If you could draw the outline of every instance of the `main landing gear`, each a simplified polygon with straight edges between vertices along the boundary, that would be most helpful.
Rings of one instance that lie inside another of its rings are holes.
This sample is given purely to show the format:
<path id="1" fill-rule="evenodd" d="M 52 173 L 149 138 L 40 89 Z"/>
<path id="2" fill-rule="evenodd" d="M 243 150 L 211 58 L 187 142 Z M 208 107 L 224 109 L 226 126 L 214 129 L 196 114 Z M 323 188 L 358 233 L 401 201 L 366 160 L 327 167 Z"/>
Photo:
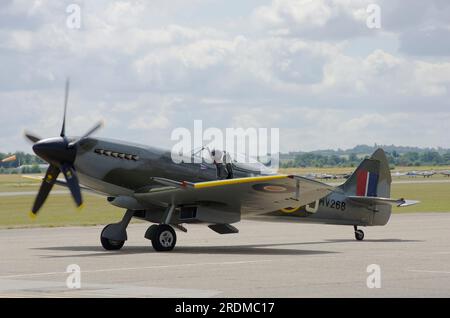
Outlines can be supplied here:
<path id="1" fill-rule="evenodd" d="M 362 241 L 364 238 L 364 233 L 363 231 L 358 229 L 356 225 L 354 227 L 355 239 L 359 241 Z"/>
<path id="2" fill-rule="evenodd" d="M 172 216 L 175 209 L 175 205 L 173 204 L 168 206 L 162 218 L 161 224 L 157 225 L 153 225 L 148 228 L 145 234 L 145 238 L 151 240 L 153 248 L 157 251 L 172 251 L 176 244 L 176 234 L 172 227 L 169 224 L 172 219 Z"/>
<path id="3" fill-rule="evenodd" d="M 175 209 L 174 205 L 168 207 L 162 219 L 162 223 L 158 225 L 155 224 L 150 226 L 145 233 L 145 238 L 151 240 L 153 248 L 157 251 L 172 251 L 176 244 L 177 237 L 173 228 L 169 224 L 172 218 L 173 213 Z M 122 220 L 118 223 L 110 224 L 104 227 L 101 233 L 100 240 L 104 249 L 109 250 L 119 250 L 123 247 L 125 242 L 127 239 L 127 234 L 126 229 L 130 221 L 134 214 L 133 210 L 127 210 Z M 187 231 L 185 228 L 179 225 L 174 226 L 185 232 Z"/>
<path id="4" fill-rule="evenodd" d="M 174 230 L 171 226 L 167 224 L 162 224 L 158 225 L 154 225 L 150 226 L 146 232 L 145 238 L 151 240 L 153 248 L 157 251 L 171 251 L 175 247 L 177 238 Z"/>

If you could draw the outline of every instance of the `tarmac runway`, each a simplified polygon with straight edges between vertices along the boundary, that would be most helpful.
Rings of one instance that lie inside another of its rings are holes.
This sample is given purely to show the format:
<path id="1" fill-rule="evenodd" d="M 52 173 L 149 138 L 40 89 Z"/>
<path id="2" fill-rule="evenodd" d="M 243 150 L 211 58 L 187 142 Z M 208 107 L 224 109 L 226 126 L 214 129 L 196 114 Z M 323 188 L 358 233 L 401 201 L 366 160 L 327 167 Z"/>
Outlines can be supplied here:
<path id="1" fill-rule="evenodd" d="M 246 221 L 236 224 L 241 233 L 221 236 L 202 225 L 187 225 L 188 233 L 178 232 L 178 245 L 171 253 L 154 252 L 149 241 L 143 237 L 148 224 L 131 224 L 128 229 L 128 240 L 121 251 L 113 252 L 104 251 L 100 245 L 99 238 L 102 227 L 37 228 L 0 230 L 0 297 L 227 297 L 450 297 L 450 213 L 423 213 L 415 214 L 394 215 L 387 226 L 365 228 L 365 241 L 355 241 L 352 227 L 344 226 L 281 223 L 263 223 Z M 65 271 L 70 264 L 76 264 L 81 270 L 81 288 L 69 289 L 65 283 L 70 274 Z M 379 269 L 379 288 L 368 288 L 367 280 L 373 284 L 374 267 Z"/>

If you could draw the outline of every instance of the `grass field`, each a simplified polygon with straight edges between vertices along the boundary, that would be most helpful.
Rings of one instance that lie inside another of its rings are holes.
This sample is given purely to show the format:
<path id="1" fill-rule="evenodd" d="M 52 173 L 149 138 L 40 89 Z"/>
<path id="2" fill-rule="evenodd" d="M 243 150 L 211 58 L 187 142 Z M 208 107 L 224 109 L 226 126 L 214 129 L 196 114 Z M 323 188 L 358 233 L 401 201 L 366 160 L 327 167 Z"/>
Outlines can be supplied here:
<path id="1" fill-rule="evenodd" d="M 75 208 L 73 201 L 69 194 L 51 194 L 36 219 L 32 220 L 27 216 L 34 200 L 34 195 L 18 196 L 6 196 L 0 197 L 0 228 L 44 226 L 60 226 L 105 224 L 119 221 L 123 214 L 124 210 L 110 205 L 104 197 L 89 194 L 85 192 L 84 196 L 85 202 L 83 210 L 79 211 Z M 392 197 L 397 198 L 403 197 L 408 199 L 421 200 L 420 204 L 404 208 L 394 208 L 394 213 L 424 212 L 450 212 L 450 183 L 439 182 L 437 183 L 405 183 L 392 185 Z M 10 192 L 37 191 L 39 184 L 37 180 L 24 179 L 17 175 L 0 175 L 0 192 Z M 62 187 L 55 187 L 55 190 L 67 190 Z"/>
<path id="2" fill-rule="evenodd" d="M 29 218 L 28 214 L 34 201 L 34 195 L 0 197 L 0 228 L 43 226 L 91 225 L 112 223 L 120 220 L 123 215 L 123 210 L 111 205 L 107 202 L 105 197 L 101 197 L 84 192 L 84 208 L 80 210 L 76 208 L 70 195 L 68 194 L 53 194 L 51 193 L 43 207 L 40 211 L 38 217 L 33 220 Z M 16 175 L 0 175 L 0 192 L 23 192 L 33 191 L 37 192 L 39 188 L 39 181 L 35 180 L 26 179 Z M 66 188 L 55 186 L 53 190 L 67 190 Z"/>
<path id="3" fill-rule="evenodd" d="M 32 227 L 33 226 L 59 226 L 82 225 L 90 225 L 112 223 L 119 221 L 123 215 L 123 210 L 113 206 L 107 203 L 105 198 L 84 194 L 84 206 L 86 207 L 81 210 L 76 209 L 72 199 L 69 194 L 51 194 L 47 200 L 44 206 L 40 211 L 38 217 L 34 219 L 30 219 L 28 215 L 34 200 L 34 196 L 22 196 L 0 197 L 0 227 L 9 228 L 20 226 Z"/>
<path id="4" fill-rule="evenodd" d="M 400 208 L 395 207 L 392 212 L 397 213 L 420 212 L 450 212 L 450 183 L 411 183 L 395 184 L 392 184 L 391 198 L 402 198 L 421 201 L 420 204 L 408 207 Z"/>
<path id="5" fill-rule="evenodd" d="M 36 190 L 37 191 L 39 184 L 37 181 L 24 178 L 19 175 L 15 175 L 9 174 L 11 175 L 0 175 L 0 192 L 13 192 L 32 191 Z"/>
<path id="6" fill-rule="evenodd" d="M 305 167 L 303 168 L 283 168 L 279 170 L 280 173 L 293 174 L 299 174 L 318 173 L 341 174 L 353 172 L 357 167 L 330 167 L 326 168 L 326 167 L 321 168 L 311 167 Z M 393 171 L 407 172 L 408 171 L 435 171 L 450 170 L 450 166 L 427 166 L 411 167 L 407 167 L 397 166 Z"/>
<path id="7" fill-rule="evenodd" d="M 449 177 L 438 173 L 439 171 L 443 171 L 450 170 L 450 166 L 422 166 L 420 167 L 397 167 L 391 172 L 393 176 L 392 177 L 393 180 L 412 180 L 416 179 L 419 180 L 423 179 L 442 180 L 446 180 L 450 179 Z M 317 168 L 312 167 L 307 167 L 303 168 L 283 168 L 279 169 L 279 173 L 286 174 L 291 174 L 306 175 L 311 173 L 322 174 L 326 174 L 341 175 L 353 172 L 356 168 L 346 167 Z M 407 172 L 410 171 L 433 171 L 438 172 L 429 178 L 425 178 L 422 176 L 395 176 L 394 173 L 397 172 Z"/>

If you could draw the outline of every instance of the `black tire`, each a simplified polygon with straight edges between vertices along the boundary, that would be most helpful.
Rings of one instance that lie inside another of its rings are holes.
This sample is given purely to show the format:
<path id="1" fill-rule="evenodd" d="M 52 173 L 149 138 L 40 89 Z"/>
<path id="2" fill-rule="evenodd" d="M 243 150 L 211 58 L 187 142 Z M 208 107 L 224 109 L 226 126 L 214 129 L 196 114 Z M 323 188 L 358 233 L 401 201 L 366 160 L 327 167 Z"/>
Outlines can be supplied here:
<path id="1" fill-rule="evenodd" d="M 364 232 L 361 230 L 356 230 L 355 233 L 355 239 L 359 241 L 362 241 L 364 238 Z"/>
<path id="2" fill-rule="evenodd" d="M 158 225 L 153 234 L 152 243 L 153 248 L 157 251 L 163 252 L 164 251 L 172 251 L 176 244 L 176 234 L 172 227 L 166 224 L 161 224 L 159 225 Z"/>
<path id="3" fill-rule="evenodd" d="M 154 236 L 155 236 L 156 230 L 158 227 L 158 225 L 156 224 L 154 224 L 150 226 L 147 230 L 144 236 L 147 239 L 151 241 L 152 241 Z"/>
<path id="4" fill-rule="evenodd" d="M 125 242 L 126 241 L 121 241 L 113 240 L 106 238 L 103 235 L 103 233 L 107 227 L 107 225 L 102 231 L 100 240 L 102 245 L 105 250 L 120 250 L 123 246 Z"/>

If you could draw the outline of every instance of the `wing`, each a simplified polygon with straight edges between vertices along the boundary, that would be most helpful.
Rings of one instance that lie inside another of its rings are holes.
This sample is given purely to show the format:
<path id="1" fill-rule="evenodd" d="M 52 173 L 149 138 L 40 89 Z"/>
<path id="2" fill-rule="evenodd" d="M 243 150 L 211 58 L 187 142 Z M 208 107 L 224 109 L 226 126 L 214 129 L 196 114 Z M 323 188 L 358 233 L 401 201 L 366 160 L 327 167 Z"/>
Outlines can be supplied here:
<path id="1" fill-rule="evenodd" d="M 228 210 L 244 214 L 268 212 L 292 206 L 302 206 L 318 200 L 331 192 L 333 187 L 317 181 L 298 176 L 289 175 L 274 175 L 270 176 L 263 176 L 212 181 L 196 183 L 182 182 L 161 178 L 152 178 L 166 187 L 151 190 L 145 193 L 134 193 L 135 198 L 143 204 L 147 203 L 169 205 L 212 205 L 223 210 Z"/>

